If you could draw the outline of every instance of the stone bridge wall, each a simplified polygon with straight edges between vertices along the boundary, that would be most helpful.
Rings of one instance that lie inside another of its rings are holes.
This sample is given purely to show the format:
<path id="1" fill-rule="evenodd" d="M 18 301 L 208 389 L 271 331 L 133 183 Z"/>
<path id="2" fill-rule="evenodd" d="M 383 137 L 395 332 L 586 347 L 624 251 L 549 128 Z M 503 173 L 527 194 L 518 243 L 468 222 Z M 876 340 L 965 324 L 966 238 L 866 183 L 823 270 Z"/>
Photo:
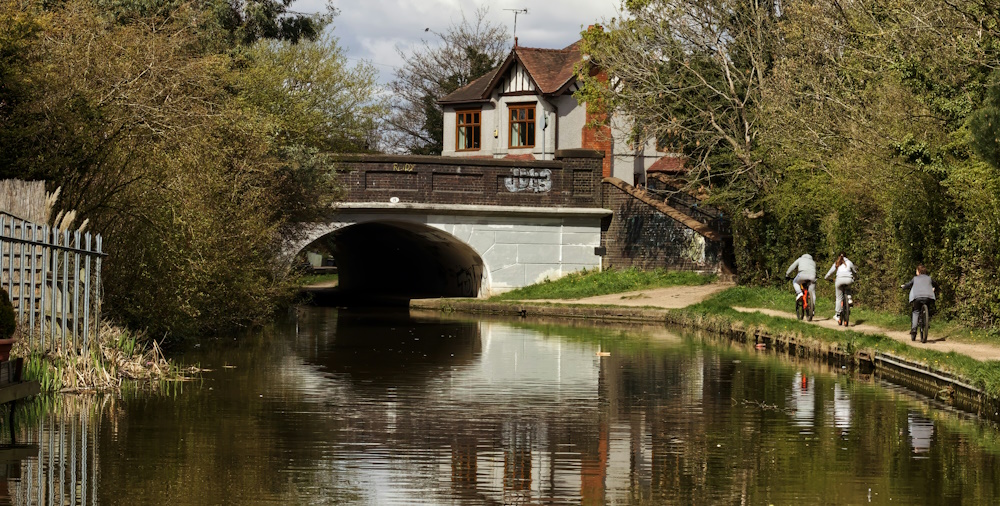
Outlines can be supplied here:
<path id="1" fill-rule="evenodd" d="M 601 207 L 601 186 L 603 153 L 590 150 L 558 150 L 556 160 L 548 161 L 421 156 L 368 155 L 346 156 L 340 159 L 341 180 L 347 191 L 344 202 L 380 202 L 534 207 L 564 207 L 587 208 Z"/>

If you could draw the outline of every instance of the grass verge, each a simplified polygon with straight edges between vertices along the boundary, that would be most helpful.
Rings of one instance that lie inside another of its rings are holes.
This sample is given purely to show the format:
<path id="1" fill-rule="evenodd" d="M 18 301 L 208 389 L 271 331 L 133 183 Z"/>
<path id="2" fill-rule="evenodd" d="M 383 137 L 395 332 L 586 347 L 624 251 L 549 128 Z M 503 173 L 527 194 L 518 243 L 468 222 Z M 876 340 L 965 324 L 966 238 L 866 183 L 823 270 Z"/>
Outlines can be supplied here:
<path id="1" fill-rule="evenodd" d="M 734 307 L 763 308 L 793 313 L 795 297 L 793 291 L 769 287 L 757 287 L 737 286 L 716 294 L 705 302 Z M 939 314 L 931 317 L 931 335 L 934 339 L 941 337 L 958 341 L 987 344 L 1000 346 L 1000 338 L 993 332 L 981 329 L 973 329 L 963 326 L 958 322 L 945 320 Z M 851 312 L 852 323 L 862 323 L 889 330 L 906 331 L 910 329 L 910 312 L 889 313 L 867 309 L 856 296 Z M 816 297 L 816 314 L 831 318 L 834 314 L 835 300 L 831 297 Z"/>
<path id="2" fill-rule="evenodd" d="M 716 280 L 715 274 L 703 274 L 687 271 L 671 271 L 660 269 L 649 271 L 641 271 L 631 268 L 626 270 L 579 271 L 554 280 L 549 280 L 491 297 L 488 301 L 499 301 L 537 299 L 573 299 L 653 288 L 676 286 L 690 286 L 708 284 Z"/>
<path id="3" fill-rule="evenodd" d="M 323 285 L 335 283 L 339 280 L 339 274 L 319 274 L 315 275 L 306 275 L 299 278 L 299 286 L 309 286 L 323 284 Z"/>

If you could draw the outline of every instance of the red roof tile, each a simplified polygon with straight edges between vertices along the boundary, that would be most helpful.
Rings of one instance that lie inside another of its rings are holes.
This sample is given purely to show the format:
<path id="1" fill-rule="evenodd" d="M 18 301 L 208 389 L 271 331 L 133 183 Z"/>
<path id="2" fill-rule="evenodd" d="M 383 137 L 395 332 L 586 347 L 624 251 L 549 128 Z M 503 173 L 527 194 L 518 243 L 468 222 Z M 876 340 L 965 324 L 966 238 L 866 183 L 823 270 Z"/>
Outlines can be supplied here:
<path id="1" fill-rule="evenodd" d="M 574 67 L 582 59 L 580 51 L 580 40 L 563 49 L 554 49 L 515 47 L 501 65 L 465 86 L 449 94 L 437 101 L 442 104 L 451 104 L 487 101 L 493 87 L 499 82 L 500 73 L 505 73 L 514 62 L 521 62 L 542 94 L 553 94 L 558 92 L 575 79 Z"/>
<path id="2" fill-rule="evenodd" d="M 550 49 L 517 47 L 513 50 L 539 88 L 541 92 L 547 94 L 555 93 L 571 80 L 575 78 L 574 67 L 581 59 L 581 55 L 578 46 L 574 44 L 565 49 L 558 50 Z"/>
<path id="3" fill-rule="evenodd" d="M 685 173 L 686 158 L 681 156 L 674 156 L 668 155 L 662 157 L 651 165 L 646 172 Z"/>

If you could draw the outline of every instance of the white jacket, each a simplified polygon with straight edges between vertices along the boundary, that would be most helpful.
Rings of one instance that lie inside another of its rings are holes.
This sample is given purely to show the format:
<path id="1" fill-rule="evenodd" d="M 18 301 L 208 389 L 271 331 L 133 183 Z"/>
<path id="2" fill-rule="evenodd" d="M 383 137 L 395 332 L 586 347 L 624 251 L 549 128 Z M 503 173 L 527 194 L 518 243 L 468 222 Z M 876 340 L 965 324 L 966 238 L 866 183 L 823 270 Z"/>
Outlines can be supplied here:
<path id="1" fill-rule="evenodd" d="M 824 277 L 824 279 L 828 279 L 835 271 L 836 273 L 835 284 L 846 284 L 854 282 L 853 275 L 857 273 L 857 268 L 850 260 L 845 257 L 843 262 L 838 268 L 835 262 Z"/>

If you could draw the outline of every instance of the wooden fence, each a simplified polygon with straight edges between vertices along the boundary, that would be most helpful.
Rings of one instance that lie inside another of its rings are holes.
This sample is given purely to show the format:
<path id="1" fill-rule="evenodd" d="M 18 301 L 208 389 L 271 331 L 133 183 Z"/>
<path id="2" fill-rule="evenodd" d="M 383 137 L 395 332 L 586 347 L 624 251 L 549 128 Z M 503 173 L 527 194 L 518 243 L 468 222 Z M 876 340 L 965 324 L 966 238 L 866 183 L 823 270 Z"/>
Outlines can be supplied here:
<path id="1" fill-rule="evenodd" d="M 31 348 L 46 351 L 64 352 L 70 350 L 86 354 L 100 327 L 101 283 L 102 239 L 100 235 L 55 229 L 46 225 L 40 225 L 0 211 L 0 286 L 7 291 L 13 304 L 21 334 Z"/>

